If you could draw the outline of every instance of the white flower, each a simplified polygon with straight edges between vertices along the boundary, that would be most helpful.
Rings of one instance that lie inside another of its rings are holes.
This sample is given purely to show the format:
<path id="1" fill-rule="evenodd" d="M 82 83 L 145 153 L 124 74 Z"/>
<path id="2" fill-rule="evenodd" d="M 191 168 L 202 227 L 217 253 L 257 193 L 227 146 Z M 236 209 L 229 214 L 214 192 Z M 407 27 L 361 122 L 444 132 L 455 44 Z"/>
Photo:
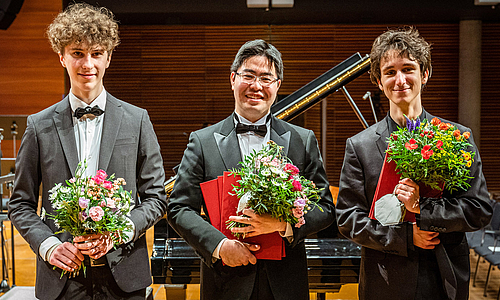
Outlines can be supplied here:
<path id="1" fill-rule="evenodd" d="M 271 171 L 267 168 L 262 170 L 261 169 L 261 173 L 263 176 L 267 176 L 266 177 L 271 175 Z"/>
<path id="2" fill-rule="evenodd" d="M 43 220 L 44 222 L 46 215 L 46 211 L 44 207 L 41 208 L 40 216 L 41 220 Z"/>

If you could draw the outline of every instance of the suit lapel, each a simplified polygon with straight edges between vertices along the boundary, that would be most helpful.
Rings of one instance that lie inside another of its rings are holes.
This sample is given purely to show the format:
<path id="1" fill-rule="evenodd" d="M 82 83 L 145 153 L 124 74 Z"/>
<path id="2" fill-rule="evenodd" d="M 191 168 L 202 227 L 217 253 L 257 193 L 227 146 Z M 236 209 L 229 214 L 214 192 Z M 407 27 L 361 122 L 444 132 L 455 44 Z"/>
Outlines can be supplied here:
<path id="1" fill-rule="evenodd" d="M 382 121 L 378 123 L 378 127 L 376 130 L 377 136 L 378 134 L 378 139 L 376 140 L 376 144 L 380 154 L 383 157 L 385 157 L 385 152 L 388 146 L 387 138 L 389 137 L 388 127 L 387 122 L 387 118 L 389 117 L 385 117 Z"/>
<path id="2" fill-rule="evenodd" d="M 288 155 L 290 142 L 291 132 L 286 130 L 281 122 L 285 122 L 278 119 L 273 116 L 271 120 L 271 130 L 270 139 L 274 141 L 278 145 L 283 147 L 283 151 L 286 157 Z"/>
<path id="3" fill-rule="evenodd" d="M 107 170 L 118 133 L 120 128 L 124 113 L 120 103 L 112 96 L 108 92 L 106 102 L 106 107 L 104 115 L 103 126 L 101 140 L 98 168 L 100 169 Z"/>
<path id="4" fill-rule="evenodd" d="M 221 157 L 224 163 L 225 169 L 227 170 L 238 167 L 239 161 L 240 163 L 242 159 L 234 124 L 234 117 L 232 113 L 228 118 L 225 119 L 221 125 L 219 132 L 214 132 L 214 137 Z"/>
<path id="5" fill-rule="evenodd" d="M 73 177 L 75 175 L 75 171 L 79 161 L 78 156 L 76 145 L 75 135 L 73 125 L 72 115 L 71 108 L 69 102 L 69 98 L 65 96 L 64 100 L 59 103 L 55 110 L 56 114 L 52 117 L 57 131 L 66 160 Z"/>

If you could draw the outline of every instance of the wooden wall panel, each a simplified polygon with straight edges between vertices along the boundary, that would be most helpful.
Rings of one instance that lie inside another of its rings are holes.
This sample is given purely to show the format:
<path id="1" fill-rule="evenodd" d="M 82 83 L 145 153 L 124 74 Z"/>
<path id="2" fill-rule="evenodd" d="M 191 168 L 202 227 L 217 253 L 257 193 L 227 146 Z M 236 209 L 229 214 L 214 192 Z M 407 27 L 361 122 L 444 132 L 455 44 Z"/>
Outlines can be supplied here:
<path id="1" fill-rule="evenodd" d="M 499 150 L 500 140 L 499 129 L 500 101 L 500 88 L 498 83 L 500 62 L 500 24 L 497 23 L 483 24 L 482 47 L 482 72 L 481 114 L 481 157 L 483 161 L 483 172 L 487 181 L 489 190 L 499 192 L 500 190 L 500 167 Z"/>
<path id="2" fill-rule="evenodd" d="M 230 66 L 239 47 L 247 40 L 261 38 L 271 42 L 282 52 L 285 65 L 284 80 L 279 93 L 281 97 L 290 94 L 356 52 L 364 55 L 369 53 L 374 38 L 394 24 L 364 25 L 330 25 L 180 26 L 120 26 L 122 43 L 114 52 L 112 62 L 105 78 L 106 89 L 117 97 L 148 110 L 160 142 L 167 175 L 173 175 L 171 168 L 179 163 L 191 132 L 202 127 L 204 123 L 215 123 L 227 116 L 234 109 L 234 100 L 229 82 Z M 0 32 L 0 53 L 8 64 L 21 67 L 11 69 L 9 78 L 0 77 L 1 114 L 27 114 L 39 111 L 60 99 L 63 92 L 63 71 L 43 34 L 45 28 L 60 7 L 40 7 L 40 0 L 26 0 L 22 13 L 31 14 L 33 22 L 44 28 L 21 31 L 13 25 L 23 20 L 21 14 L 12 26 L 12 31 Z M 433 75 L 423 95 L 423 105 L 429 112 L 454 121 L 458 120 L 458 24 L 417 24 L 416 26 L 427 40 L 433 44 Z M 498 24 L 483 24 L 483 32 L 482 153 L 485 174 L 490 188 L 500 190 L 499 162 L 495 155 L 497 140 L 495 117 L 500 105 L 496 97 L 498 90 L 494 81 L 499 63 Z M 327 173 L 332 184 L 337 185 L 347 138 L 364 130 L 341 91 L 327 98 L 327 147 L 326 151 Z M 347 85 L 347 89 L 370 125 L 375 122 L 369 102 L 361 99 L 366 91 L 371 91 L 375 98 L 379 95 L 380 118 L 384 118 L 389 102 L 370 81 L 367 73 Z M 321 111 L 318 105 L 307 112 L 298 122 L 311 129 L 321 138 Z M 44 68 L 44 77 L 32 70 Z M 18 46 L 19 51 L 12 51 L 12 45 Z M 2 42 L 2 38 L 9 41 L 9 46 Z M 10 54 L 4 52 L 17 52 L 18 56 Z"/>
<path id="3" fill-rule="evenodd" d="M 0 72 L 0 115 L 23 115 L 37 112 L 61 100 L 64 92 L 64 70 L 58 61 L 58 57 L 52 50 L 45 36 L 45 29 L 62 7 L 62 2 L 58 0 L 25 0 L 21 9 L 15 20 L 7 30 L 0 30 L 0 56 L 2 60 L 2 72 Z"/>

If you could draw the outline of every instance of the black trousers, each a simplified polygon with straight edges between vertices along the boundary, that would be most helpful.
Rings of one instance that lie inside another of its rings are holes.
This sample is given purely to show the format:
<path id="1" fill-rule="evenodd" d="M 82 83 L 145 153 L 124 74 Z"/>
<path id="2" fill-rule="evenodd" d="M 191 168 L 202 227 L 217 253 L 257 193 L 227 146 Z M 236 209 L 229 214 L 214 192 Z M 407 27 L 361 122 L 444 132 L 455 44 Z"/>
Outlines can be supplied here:
<path id="1" fill-rule="evenodd" d="M 127 293 L 120 289 L 116 283 L 109 267 L 107 264 L 97 267 L 91 267 L 85 260 L 86 266 L 86 277 L 81 270 L 80 274 L 74 278 L 68 279 L 64 288 L 61 294 L 57 299 L 64 300 L 98 300 L 117 299 L 140 300 L 144 300 L 146 295 L 146 289 L 142 289 L 131 293 Z"/>

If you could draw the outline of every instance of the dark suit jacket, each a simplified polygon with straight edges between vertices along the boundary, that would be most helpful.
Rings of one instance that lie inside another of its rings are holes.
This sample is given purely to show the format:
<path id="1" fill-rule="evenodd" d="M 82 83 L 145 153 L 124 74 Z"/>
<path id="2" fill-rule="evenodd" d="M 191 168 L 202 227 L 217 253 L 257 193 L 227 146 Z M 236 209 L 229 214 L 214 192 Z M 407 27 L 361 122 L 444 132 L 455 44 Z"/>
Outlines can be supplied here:
<path id="1" fill-rule="evenodd" d="M 336 205 L 339 230 L 342 234 L 362 246 L 362 256 L 359 293 L 360 299 L 414 299 L 416 292 L 419 251 L 413 245 L 413 230 L 411 222 L 393 226 L 382 226 L 378 221 L 372 220 L 368 216 L 383 163 L 389 135 L 387 118 L 347 140 L 345 156 L 340 179 L 338 200 Z M 444 248 L 444 257 L 438 258 L 438 262 L 443 263 L 449 258 L 449 265 L 456 280 L 456 299 L 468 299 L 469 261 L 469 252 L 464 232 L 477 230 L 489 223 L 492 211 L 482 167 L 481 159 L 471 135 L 469 142 L 473 145 L 472 150 L 476 152 L 470 175 L 474 178 L 469 181 L 471 187 L 466 191 L 460 190 L 451 194 L 446 190 L 441 199 L 420 198 L 420 226 L 421 230 L 441 232 L 439 237 Z M 443 119 L 440 120 L 454 124 L 462 132 L 471 130 L 463 126 Z M 423 117 L 429 120 L 435 117 L 423 110 Z"/>
<path id="2" fill-rule="evenodd" d="M 300 228 L 293 228 L 294 238 L 292 245 L 286 241 L 286 258 L 280 261 L 259 260 L 257 264 L 232 268 L 222 265 L 220 260 L 212 264 L 212 254 L 218 244 L 225 236 L 200 216 L 200 209 L 205 206 L 199 183 L 214 179 L 225 171 L 238 167 L 238 163 L 242 160 L 232 115 L 219 123 L 192 133 L 179 169 L 177 179 L 168 206 L 167 218 L 174 229 L 193 247 L 203 260 L 201 291 L 202 299 L 249 299 L 253 288 L 257 268 L 266 268 L 271 288 L 276 299 L 309 299 L 308 289 L 305 248 L 303 242 L 306 236 L 330 225 L 335 219 L 333 202 L 314 132 L 287 123 L 274 117 L 271 122 L 271 140 L 284 147 L 284 152 L 300 170 L 302 175 L 315 182 L 318 187 L 322 188 L 320 205 L 324 212 L 316 208 L 305 215 L 306 224 Z"/>
<path id="3" fill-rule="evenodd" d="M 146 110 L 134 106 L 119 100 L 108 94 L 104 119 L 98 168 L 125 179 L 127 184 L 124 188 L 133 192 L 135 203 L 130 218 L 135 225 L 135 236 L 133 241 L 109 252 L 106 256 L 114 277 L 119 287 L 126 292 L 130 292 L 147 287 L 152 283 L 149 266 L 147 247 L 144 233 L 166 212 L 166 198 L 163 186 L 164 178 L 163 164 L 158 142 Z M 67 96 L 64 100 L 34 115 L 28 116 L 27 125 L 16 161 L 15 188 L 9 203 L 9 216 L 19 232 L 38 256 L 37 265 L 36 297 L 44 299 L 54 299 L 59 295 L 66 282 L 67 276 L 60 279 L 61 269 L 53 270 L 52 265 L 42 259 L 38 254 L 40 244 L 58 230 L 51 219 L 46 218 L 42 220 L 36 213 L 38 202 L 39 188 L 42 183 L 42 207 L 50 214 L 54 214 L 47 192 L 58 183 L 62 183 L 73 176 L 78 163 L 78 158 L 69 100 Z M 69 241 L 71 237 L 67 232 L 57 235 L 62 242 Z"/>

